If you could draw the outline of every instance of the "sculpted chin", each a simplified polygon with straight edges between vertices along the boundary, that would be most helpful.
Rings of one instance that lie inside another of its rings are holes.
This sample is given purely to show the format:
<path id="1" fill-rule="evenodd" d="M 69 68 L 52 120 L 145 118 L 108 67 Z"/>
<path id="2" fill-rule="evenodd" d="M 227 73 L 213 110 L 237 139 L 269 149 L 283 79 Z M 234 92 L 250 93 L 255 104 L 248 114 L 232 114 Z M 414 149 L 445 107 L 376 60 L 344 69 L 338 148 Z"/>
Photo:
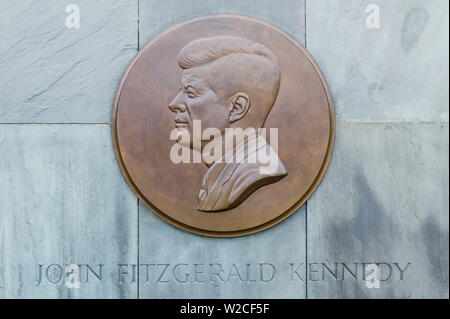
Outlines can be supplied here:
<path id="1" fill-rule="evenodd" d="M 190 42 L 180 52 L 178 62 L 183 71 L 178 93 L 169 105 L 169 109 L 175 113 L 175 127 L 189 131 L 192 137 L 193 121 L 200 120 L 202 128 L 217 128 L 226 140 L 227 128 L 246 130 L 248 128 L 262 128 L 269 113 L 277 97 L 280 81 L 280 74 L 277 59 L 273 52 L 267 47 L 247 39 L 238 37 L 222 36 L 223 37 L 204 38 Z M 256 190 L 263 186 L 277 182 L 287 175 L 287 169 L 259 130 L 256 135 L 250 135 L 241 143 L 236 142 L 230 150 L 235 153 L 244 152 L 244 159 L 256 157 L 256 161 L 228 161 L 230 149 L 223 146 L 223 156 L 205 161 L 208 169 L 203 179 L 198 198 L 198 210 L 208 212 L 229 210 L 239 205 Z M 260 154 L 269 155 L 271 163 L 277 163 L 272 169 L 266 169 L 267 163 L 260 162 Z M 197 150 L 201 152 L 206 144 L 202 141 Z M 188 147 L 195 148 L 191 142 Z"/>

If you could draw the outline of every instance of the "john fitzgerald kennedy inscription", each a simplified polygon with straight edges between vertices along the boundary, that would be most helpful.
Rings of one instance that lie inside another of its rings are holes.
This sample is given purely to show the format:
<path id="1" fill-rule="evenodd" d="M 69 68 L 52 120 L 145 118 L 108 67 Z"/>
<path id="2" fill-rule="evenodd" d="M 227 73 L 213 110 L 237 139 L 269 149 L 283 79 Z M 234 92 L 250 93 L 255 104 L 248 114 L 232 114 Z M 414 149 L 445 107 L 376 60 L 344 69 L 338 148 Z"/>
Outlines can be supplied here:
<path id="1" fill-rule="evenodd" d="M 154 213 L 175 226 L 199 234 L 218 237 L 240 236 L 263 230 L 285 219 L 304 203 L 318 185 L 328 165 L 334 140 L 334 111 L 328 86 L 317 65 L 303 46 L 283 31 L 263 21 L 238 15 L 221 14 L 200 17 L 173 26 L 150 41 L 138 54 L 127 69 L 117 90 L 112 117 L 112 133 L 116 155 L 123 174 L 133 191 Z"/>
<path id="2" fill-rule="evenodd" d="M 286 283 L 319 282 L 329 281 L 333 282 L 358 281 L 362 284 L 373 279 L 384 283 L 400 281 L 406 281 L 410 275 L 409 271 L 412 266 L 411 262 L 355 262 L 351 263 L 329 262 L 319 262 L 311 261 L 307 263 L 295 262 L 276 264 L 264 262 L 256 263 L 196 263 L 192 264 L 180 262 L 174 263 L 109 264 L 36 264 L 34 286 L 50 285 L 67 286 L 67 283 L 77 283 L 85 285 L 111 280 L 117 284 L 135 284 L 139 282 L 146 285 L 165 284 L 171 282 L 179 284 L 189 284 L 212 283 L 218 284 L 235 283 L 249 283 L 262 284 L 282 279 Z M 378 274 L 373 273 L 373 267 L 378 270 Z"/>

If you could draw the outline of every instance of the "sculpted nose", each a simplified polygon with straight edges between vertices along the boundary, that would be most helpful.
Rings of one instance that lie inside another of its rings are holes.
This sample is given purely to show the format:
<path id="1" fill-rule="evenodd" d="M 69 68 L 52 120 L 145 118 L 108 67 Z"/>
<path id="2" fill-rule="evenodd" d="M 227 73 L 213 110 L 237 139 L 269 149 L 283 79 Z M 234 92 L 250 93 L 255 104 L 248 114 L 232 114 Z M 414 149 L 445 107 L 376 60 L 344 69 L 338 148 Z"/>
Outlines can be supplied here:
<path id="1" fill-rule="evenodd" d="M 173 112 L 185 112 L 186 110 L 186 106 L 182 103 L 177 102 L 179 101 L 174 100 L 168 105 L 169 109 Z"/>

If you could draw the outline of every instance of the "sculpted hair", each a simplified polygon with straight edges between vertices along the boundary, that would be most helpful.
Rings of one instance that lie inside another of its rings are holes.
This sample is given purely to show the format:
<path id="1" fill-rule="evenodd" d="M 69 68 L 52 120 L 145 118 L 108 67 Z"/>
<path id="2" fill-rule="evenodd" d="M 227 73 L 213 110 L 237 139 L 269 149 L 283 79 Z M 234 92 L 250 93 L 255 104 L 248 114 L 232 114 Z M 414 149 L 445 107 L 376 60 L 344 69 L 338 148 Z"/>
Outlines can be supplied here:
<path id="1" fill-rule="evenodd" d="M 263 125 L 268 114 L 273 105 L 278 94 L 280 82 L 280 74 L 278 62 L 276 56 L 270 49 L 263 45 L 245 38 L 229 36 L 217 36 L 219 37 L 205 38 L 195 40 L 187 44 L 181 51 L 178 58 L 178 64 L 183 69 L 189 69 L 201 66 L 218 61 L 227 61 L 228 66 L 219 70 L 223 75 L 222 79 L 227 79 L 221 84 L 231 91 L 236 90 L 244 90 L 250 96 L 253 105 L 249 112 L 250 118 L 254 118 L 258 120 L 258 125 Z"/>
<path id="2" fill-rule="evenodd" d="M 234 54 L 245 54 L 256 55 L 267 58 L 271 62 L 278 72 L 278 62 L 274 53 L 265 46 L 247 39 L 239 37 L 225 36 L 220 37 L 204 38 L 192 41 L 182 49 L 179 55 L 178 62 L 181 68 L 186 69 L 203 65 L 214 61 L 220 58 Z"/>

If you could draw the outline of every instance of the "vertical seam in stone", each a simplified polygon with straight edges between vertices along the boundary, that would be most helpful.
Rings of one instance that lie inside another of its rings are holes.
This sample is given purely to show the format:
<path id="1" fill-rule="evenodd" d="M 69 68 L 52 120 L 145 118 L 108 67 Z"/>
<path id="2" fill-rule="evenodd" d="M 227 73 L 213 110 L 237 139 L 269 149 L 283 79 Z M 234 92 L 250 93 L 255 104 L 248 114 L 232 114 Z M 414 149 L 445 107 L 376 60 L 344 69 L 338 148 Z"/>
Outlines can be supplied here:
<path id="1" fill-rule="evenodd" d="M 308 270 L 307 272 L 308 266 L 308 214 L 308 210 L 307 203 L 309 202 L 306 202 L 305 205 L 305 298 L 308 299 Z"/>
<path id="2" fill-rule="evenodd" d="M 140 299 L 140 250 L 139 252 L 140 244 L 140 224 L 139 203 L 139 198 L 137 198 L 137 299 Z M 137 0 L 137 44 L 138 52 L 140 49 L 140 0 Z"/>
<path id="3" fill-rule="evenodd" d="M 140 0 L 137 0 L 137 38 L 138 52 L 140 49 Z"/>
<path id="4" fill-rule="evenodd" d="M 140 229 L 139 223 L 140 219 L 139 208 L 139 198 L 137 198 L 137 299 L 140 299 L 140 254 L 139 250 L 140 242 L 140 236 L 139 227 Z"/>
<path id="5" fill-rule="evenodd" d="M 308 270 L 307 272 L 308 266 L 308 204 L 307 206 L 308 202 L 307 200 L 305 203 L 305 298 L 308 299 Z M 304 0 L 304 38 L 305 48 L 307 48 L 307 0 Z"/>
<path id="6" fill-rule="evenodd" d="M 305 48 L 307 48 L 307 17 L 307 0 L 304 0 L 304 38 Z"/>

